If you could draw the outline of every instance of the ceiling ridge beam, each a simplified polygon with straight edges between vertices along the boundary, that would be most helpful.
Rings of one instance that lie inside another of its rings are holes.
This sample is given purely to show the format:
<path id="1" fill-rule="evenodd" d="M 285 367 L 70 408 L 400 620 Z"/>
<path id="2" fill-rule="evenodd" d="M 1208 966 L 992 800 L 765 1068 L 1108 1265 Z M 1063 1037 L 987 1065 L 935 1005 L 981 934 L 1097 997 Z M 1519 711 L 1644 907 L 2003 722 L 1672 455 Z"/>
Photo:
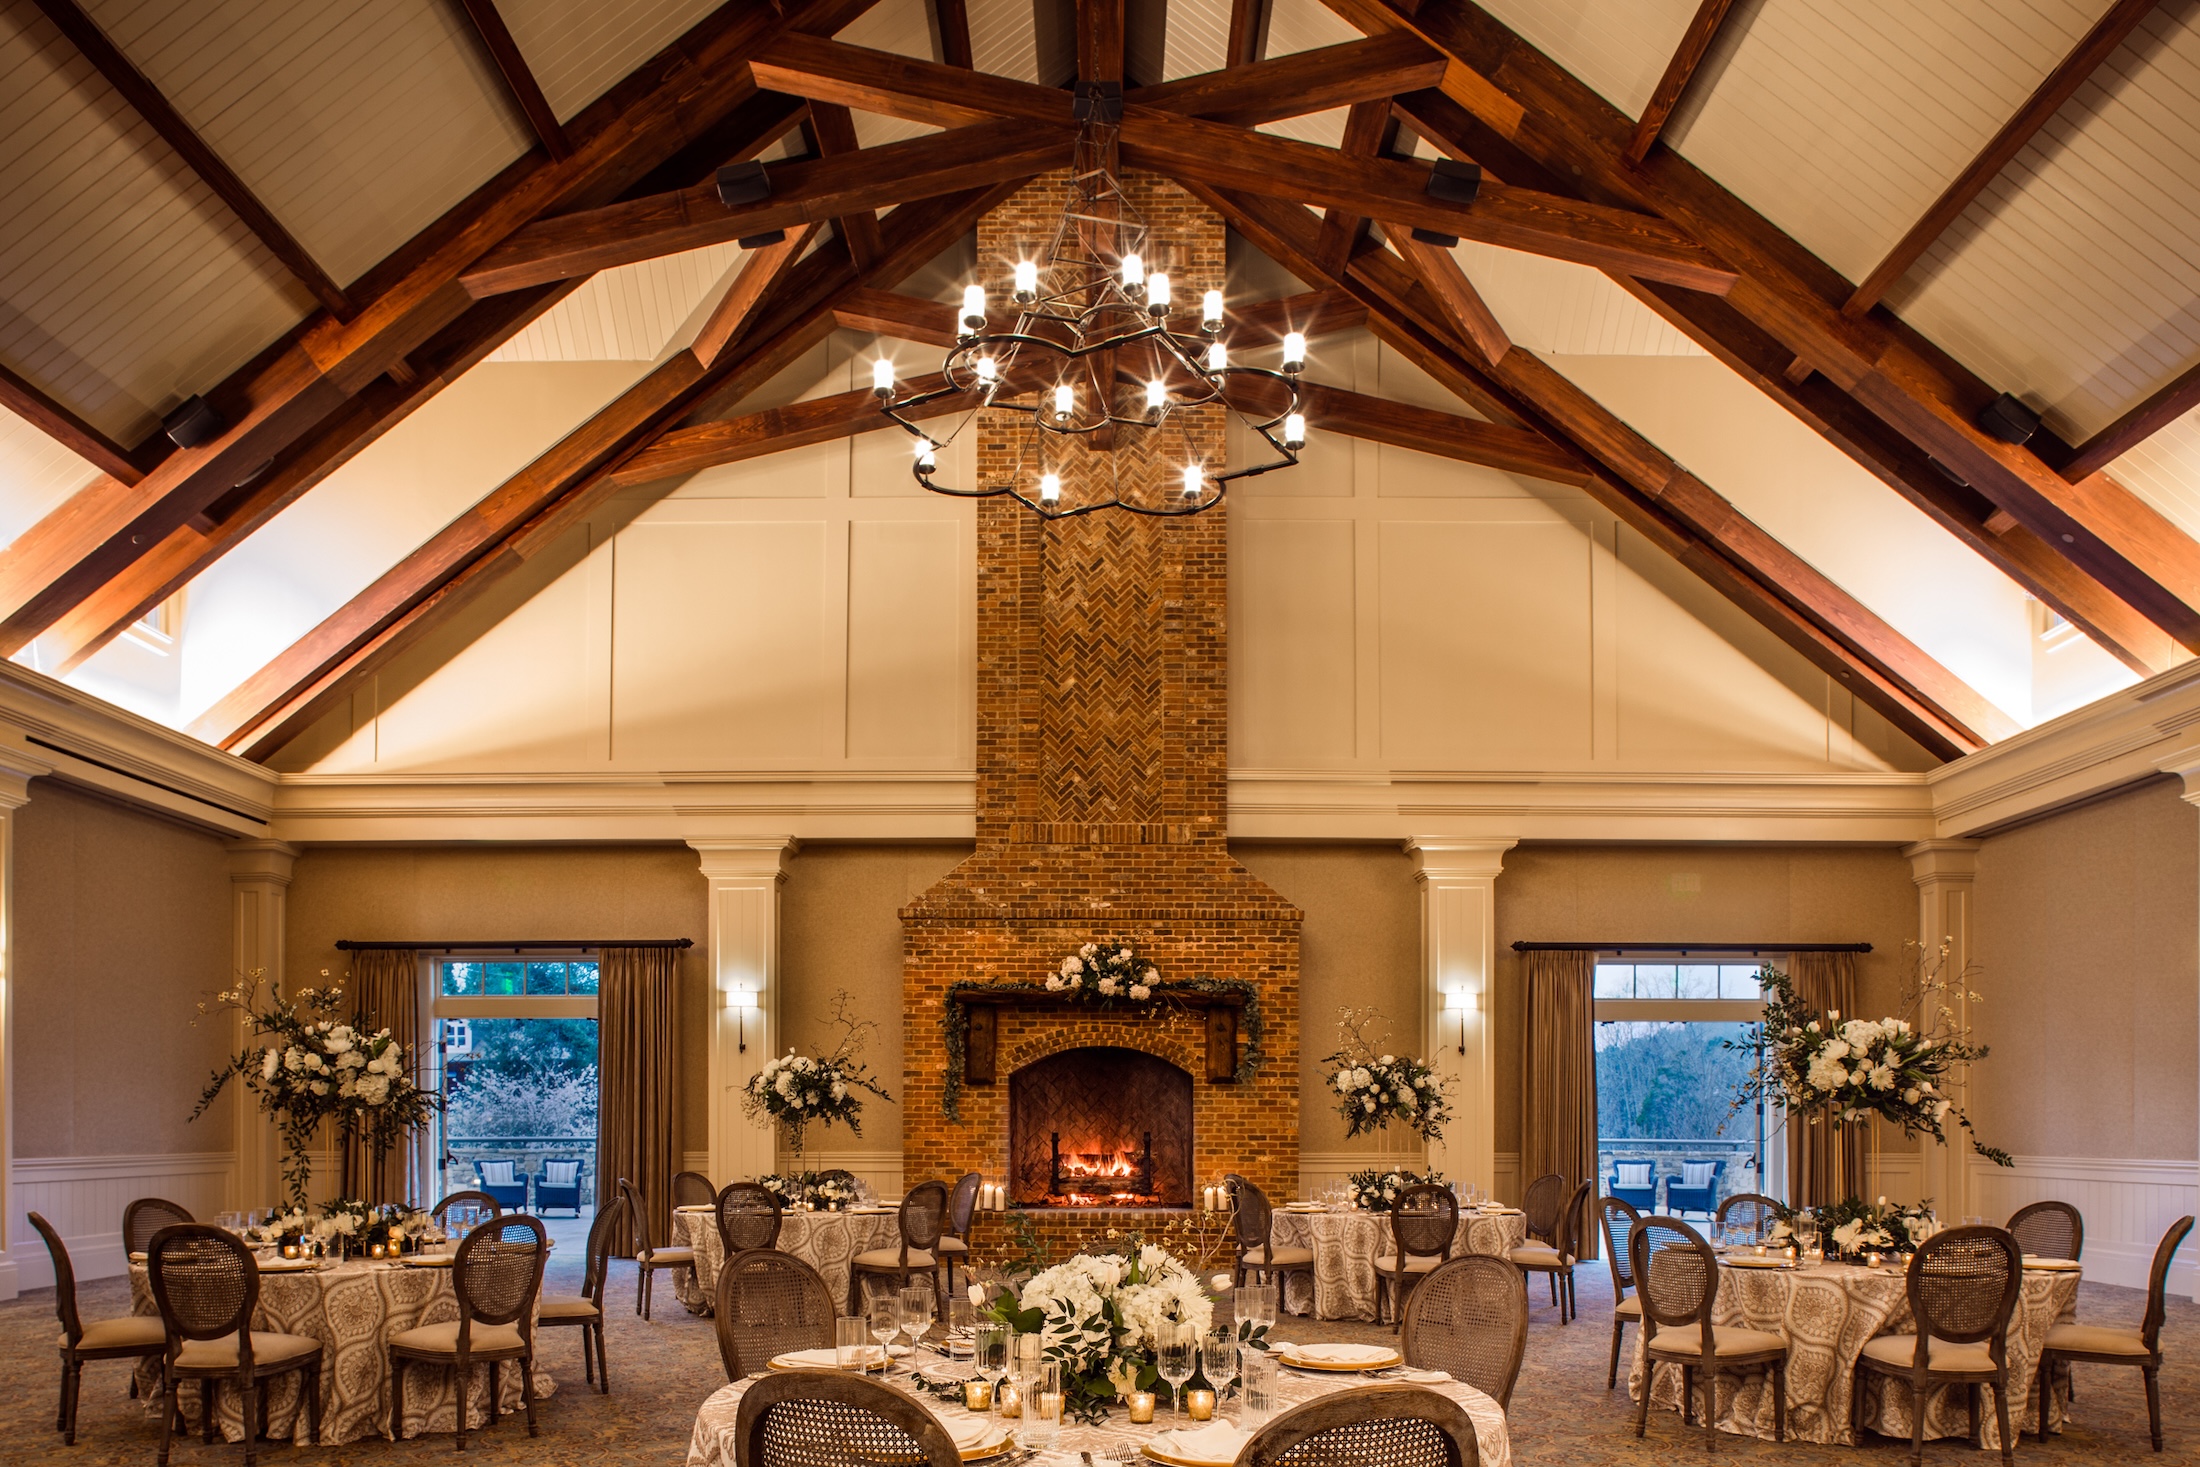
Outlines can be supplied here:
<path id="1" fill-rule="evenodd" d="M 1625 149 L 1625 156 L 1637 163 L 1644 158 L 1679 105 L 1730 14 L 1734 0 L 1702 0 L 1637 121 Z"/>
<path id="2" fill-rule="evenodd" d="M 940 59 L 943 64 L 974 71 L 974 55 L 966 0 L 930 0 Z"/>
<path id="3" fill-rule="evenodd" d="M 348 318 L 354 308 L 349 296 L 143 73 L 73 0 L 35 0 L 42 12 L 155 133 L 230 210 L 292 276 L 337 318 Z"/>
<path id="4" fill-rule="evenodd" d="M 571 155 L 572 144 L 493 0 L 459 0 L 472 29 L 503 81 L 508 95 L 553 160 L 561 160 Z"/>
<path id="5" fill-rule="evenodd" d="M 1225 67 L 1234 68 L 1259 62 L 1265 56 L 1273 7 L 1272 0 L 1231 0 L 1229 27 L 1226 36 Z"/>

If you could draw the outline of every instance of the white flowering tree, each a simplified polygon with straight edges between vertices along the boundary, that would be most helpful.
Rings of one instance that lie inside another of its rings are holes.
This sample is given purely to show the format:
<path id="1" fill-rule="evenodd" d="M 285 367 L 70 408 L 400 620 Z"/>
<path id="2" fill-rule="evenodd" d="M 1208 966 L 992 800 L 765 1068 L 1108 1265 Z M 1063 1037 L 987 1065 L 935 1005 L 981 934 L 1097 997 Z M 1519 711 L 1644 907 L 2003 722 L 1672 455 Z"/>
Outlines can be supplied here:
<path id="1" fill-rule="evenodd" d="M 753 1118 L 768 1119 L 782 1128 L 797 1159 L 803 1154 L 809 1124 L 845 1124 L 860 1137 L 861 1090 L 888 1102 L 892 1100 L 859 1057 L 877 1023 L 855 1017 L 847 990 L 838 990 L 832 1001 L 832 1020 L 844 1033 L 831 1053 L 820 1056 L 802 1055 L 790 1047 L 786 1055 L 768 1060 L 747 1083 L 742 1094 L 744 1110 Z"/>
<path id="2" fill-rule="evenodd" d="M 1384 1129 L 1394 1122 L 1405 1125 L 1429 1141 L 1441 1141 L 1442 1126 L 1451 1119 L 1445 1083 L 1428 1063 L 1416 1057 L 1379 1053 L 1367 1033 L 1380 1017 L 1372 1007 L 1340 1009 L 1340 1048 L 1321 1062 L 1330 1068 L 1330 1085 L 1337 1096 L 1337 1112 L 1347 1123 L 1349 1137 Z"/>
<path id="3" fill-rule="evenodd" d="M 419 1088 L 407 1067 L 405 1053 L 387 1028 L 369 1033 L 338 1017 L 344 992 L 338 985 L 301 989 L 295 999 L 284 1000 L 279 983 L 267 985 L 265 1006 L 261 1007 L 260 974 L 256 969 L 239 988 L 219 993 L 213 1005 L 199 1004 L 200 1015 L 227 1010 L 243 1016 L 254 1041 L 213 1074 L 191 1118 L 204 1114 L 234 1077 L 254 1096 L 260 1108 L 276 1121 L 284 1143 L 283 1173 L 289 1211 L 304 1212 L 310 1173 L 309 1150 L 322 1123 L 333 1120 L 341 1143 L 357 1138 L 379 1160 L 409 1132 L 425 1124 L 442 1099 Z"/>

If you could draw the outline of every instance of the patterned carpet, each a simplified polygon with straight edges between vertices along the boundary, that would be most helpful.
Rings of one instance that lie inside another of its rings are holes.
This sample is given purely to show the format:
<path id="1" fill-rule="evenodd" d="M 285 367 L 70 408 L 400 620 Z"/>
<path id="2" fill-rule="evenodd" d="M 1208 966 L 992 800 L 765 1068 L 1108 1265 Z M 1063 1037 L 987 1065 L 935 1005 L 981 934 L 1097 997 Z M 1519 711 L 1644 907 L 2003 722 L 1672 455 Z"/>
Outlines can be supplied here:
<path id="1" fill-rule="evenodd" d="M 675 1464 L 682 1459 L 697 1403 L 724 1381 L 710 1322 L 670 1304 L 648 1325 L 632 1313 L 632 1270 L 615 1271 L 608 1346 L 613 1368 L 613 1394 L 601 1397 L 582 1386 L 577 1334 L 557 1330 L 544 1343 L 544 1363 L 561 1382 L 558 1394 L 539 1408 L 541 1437 L 531 1443 L 515 1418 L 474 1439 L 464 1460 L 477 1463 Z M 1528 1355 L 1510 1413 L 1517 1460 L 1525 1467 L 1593 1467 L 1698 1459 L 1701 1435 L 1684 1432 L 1676 1415 L 1654 1416 L 1647 1441 L 1635 1441 L 1626 1390 L 1603 1389 L 1609 1337 L 1609 1289 L 1600 1266 L 1581 1277 L 1581 1318 L 1562 1328 L 1537 1288 Z M 126 1395 L 124 1366 L 111 1364 L 88 1367 L 77 1447 L 66 1451 L 52 1428 L 57 1373 L 51 1291 L 37 1291 L 0 1308 L 0 1463 L 151 1464 L 158 1442 L 158 1420 Z M 2157 1458 L 2149 1449 L 2139 1372 L 2098 1367 L 2080 1369 L 2076 1421 L 2071 1431 L 2043 1446 L 2028 1435 L 2017 1444 L 2020 1462 L 2200 1464 L 2200 1306 L 2173 1299 L 2164 1339 L 2169 1361 L 2163 1381 L 2167 1450 Z M 452 1462 L 452 1438 L 444 1435 L 402 1444 L 374 1440 L 297 1455 L 286 1446 L 263 1445 L 262 1462 L 327 1465 Z M 1729 1436 L 1720 1439 L 1720 1456 L 1811 1466 L 1905 1461 L 1907 1444 L 1875 1439 L 1866 1450 L 1787 1446 Z M 2145 1302 L 2138 1291 L 2087 1284 L 2079 1315 L 2090 1322 L 2137 1321 Z M 1301 1340 L 1390 1338 L 1388 1328 L 1292 1320 L 1278 1327 L 1278 1335 Z M 106 1279 L 82 1287 L 79 1304 L 88 1319 L 127 1310 L 127 1284 Z M 179 1442 L 173 1461 L 180 1467 L 241 1462 L 242 1448 Z M 1928 1463 L 1992 1462 L 1952 1442 L 1927 1447 Z M 553 1264 L 550 1288 L 568 1292 L 577 1286 L 574 1264 Z"/>

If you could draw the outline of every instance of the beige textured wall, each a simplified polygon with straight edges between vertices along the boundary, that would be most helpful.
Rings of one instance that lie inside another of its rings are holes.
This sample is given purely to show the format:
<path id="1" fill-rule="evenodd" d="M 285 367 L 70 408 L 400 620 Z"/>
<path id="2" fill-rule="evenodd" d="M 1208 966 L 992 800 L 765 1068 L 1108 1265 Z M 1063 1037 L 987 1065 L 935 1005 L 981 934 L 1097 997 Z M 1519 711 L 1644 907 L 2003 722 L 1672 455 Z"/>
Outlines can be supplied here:
<path id="1" fill-rule="evenodd" d="M 14 1036 L 14 1154 L 30 1157 L 226 1152 L 231 1148 L 229 1099 L 193 1124 L 186 1120 L 208 1075 L 225 1059 L 230 1024 L 210 1019 L 194 1027 L 195 1007 L 231 982 L 230 884 L 223 845 L 210 835 L 41 779 L 16 817 Z"/>
<path id="2" fill-rule="evenodd" d="M 338 939 L 452 941 L 495 939 L 691 938 L 679 968 L 679 1051 L 683 1150 L 702 1150 L 707 1132 L 706 1088 L 709 990 L 707 888 L 694 851 L 684 846 L 468 846 L 429 847 L 319 847 L 300 855 L 289 895 L 286 960 L 293 981 L 311 981 L 323 969 L 344 973 L 348 957 L 333 946 Z"/>
<path id="3" fill-rule="evenodd" d="M 867 1097 L 860 1138 L 839 1127 L 811 1132 L 808 1150 L 889 1154 L 898 1166 L 902 1145 L 902 933 L 898 910 L 969 855 L 966 844 L 807 844 L 789 866 L 781 904 L 782 1044 L 810 1052 L 829 1051 L 843 1036 L 830 1014 L 834 992 L 846 989 L 852 1012 L 880 1025 L 867 1041 L 861 1056 L 895 1099 L 891 1104 Z"/>
<path id="4" fill-rule="evenodd" d="M 1292 844 L 1238 843 L 1231 854 L 1304 912 L 1301 952 L 1302 1051 L 1299 1065 L 1303 1095 L 1316 1098 L 1326 1093 L 1320 1058 L 1336 1048 L 1338 1010 L 1345 1005 L 1373 1005 L 1389 1021 L 1388 1038 L 1409 1053 L 1419 1046 L 1420 897 L 1409 859 L 1396 844 Z M 1363 1152 L 1370 1156 L 1422 1153 L 1418 1138 L 1397 1129 L 1348 1141 L 1343 1122 L 1330 1106 L 1309 1101 L 1300 1114 L 1301 1153 Z"/>
<path id="5" fill-rule="evenodd" d="M 1976 1027 L 1995 1053 L 1974 1071 L 1975 1118 L 1989 1141 L 2017 1153 L 2045 1156 L 2190 1160 L 2196 1155 L 2196 1052 L 2200 1052 L 2200 956 L 2200 843 L 2194 838 L 2200 814 L 2181 800 L 2175 782 L 2163 781 L 1987 839 L 1979 857 L 1975 989 L 1985 995 Z M 2074 1084 L 2040 1084 L 2042 1075 L 2060 1077 Z"/>
<path id="6" fill-rule="evenodd" d="M 1894 848 L 1860 847 L 1527 845 L 1509 852 L 1496 887 L 1497 1151 L 1517 1153 L 1521 1144 L 1521 1076 L 1524 1033 L 1521 961 L 1510 945 L 1515 941 L 1871 942 L 1874 950 L 1860 961 L 1860 999 L 1867 1014 L 1892 1013 L 1906 956 L 1902 945 L 1917 936 L 1918 903 L 1907 860 Z M 1902 1147 L 1898 1136 L 1881 1143 L 1889 1149 Z"/>

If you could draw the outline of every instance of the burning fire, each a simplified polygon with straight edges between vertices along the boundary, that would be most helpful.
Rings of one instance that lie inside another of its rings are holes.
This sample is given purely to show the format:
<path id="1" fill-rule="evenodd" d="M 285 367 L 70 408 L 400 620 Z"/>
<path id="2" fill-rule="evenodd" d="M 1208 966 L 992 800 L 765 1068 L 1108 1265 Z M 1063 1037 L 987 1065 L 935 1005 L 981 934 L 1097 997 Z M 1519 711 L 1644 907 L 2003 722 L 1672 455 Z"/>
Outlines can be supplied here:
<path id="1" fill-rule="evenodd" d="M 1062 1168 L 1065 1178 L 1102 1180 L 1137 1176 L 1138 1170 L 1137 1159 L 1128 1152 L 1082 1153 L 1073 1161 L 1065 1157 Z"/>

